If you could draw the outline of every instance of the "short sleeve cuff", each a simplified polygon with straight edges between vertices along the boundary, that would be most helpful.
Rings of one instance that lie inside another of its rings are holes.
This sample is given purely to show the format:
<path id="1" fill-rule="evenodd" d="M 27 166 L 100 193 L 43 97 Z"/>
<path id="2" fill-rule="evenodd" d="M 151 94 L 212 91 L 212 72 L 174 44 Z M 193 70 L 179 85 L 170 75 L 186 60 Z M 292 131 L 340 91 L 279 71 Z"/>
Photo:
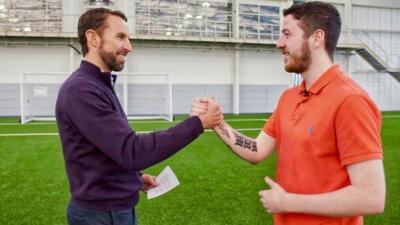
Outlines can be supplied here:
<path id="1" fill-rule="evenodd" d="M 346 166 L 352 164 L 365 161 L 376 159 L 383 159 L 383 157 L 382 152 L 374 152 L 370 153 L 361 155 L 357 155 L 349 157 L 344 158 L 341 162 L 342 166 Z"/>

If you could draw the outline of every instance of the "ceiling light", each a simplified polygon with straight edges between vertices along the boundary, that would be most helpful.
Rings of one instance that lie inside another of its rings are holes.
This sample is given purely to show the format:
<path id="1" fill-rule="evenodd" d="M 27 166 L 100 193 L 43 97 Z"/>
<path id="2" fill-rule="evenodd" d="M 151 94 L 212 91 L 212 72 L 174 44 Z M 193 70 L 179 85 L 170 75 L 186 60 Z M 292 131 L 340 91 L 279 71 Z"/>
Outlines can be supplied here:
<path id="1" fill-rule="evenodd" d="M 167 32 L 166 33 L 167 36 L 171 36 L 173 34 L 169 31 Z"/>
<path id="2" fill-rule="evenodd" d="M 31 32 L 32 31 L 31 27 L 26 27 L 22 30 L 25 32 Z"/>
<path id="3" fill-rule="evenodd" d="M 1 4 L 0 6 L 0 10 L 1 10 L 5 9 L 5 5 Z"/>
<path id="4" fill-rule="evenodd" d="M 113 4 L 114 3 L 109 0 L 90 0 L 88 1 L 89 5 L 104 6 L 108 6 Z"/>
<path id="5" fill-rule="evenodd" d="M 9 22 L 14 23 L 18 22 L 20 20 L 16 17 L 10 17 L 8 20 Z"/>
<path id="6" fill-rule="evenodd" d="M 263 31 L 265 30 L 264 27 L 259 24 L 254 26 L 253 25 L 253 29 Z"/>
<path id="7" fill-rule="evenodd" d="M 205 7 L 209 7 L 210 5 L 210 3 L 209 2 L 206 2 L 202 3 L 202 6 Z"/>
<path id="8" fill-rule="evenodd" d="M 264 27 L 258 24 L 258 25 L 253 26 L 253 29 L 263 31 L 265 30 Z"/>
<path id="9" fill-rule="evenodd" d="M 204 17 L 202 15 L 198 15 L 197 17 L 196 15 L 196 19 L 200 20 L 201 19 Z"/>
<path id="10" fill-rule="evenodd" d="M 192 18 L 192 15 L 190 13 L 186 13 L 184 16 L 184 19 L 188 19 Z"/>
<path id="11" fill-rule="evenodd" d="M 5 18 L 7 16 L 3 13 L 0 13 L 0 18 Z"/>
<path id="12" fill-rule="evenodd" d="M 20 32 L 20 28 L 14 28 L 14 30 L 18 32 L 19 30 Z"/>
<path id="13" fill-rule="evenodd" d="M 271 23 L 278 24 L 279 24 L 279 20 L 277 19 L 271 19 Z"/>

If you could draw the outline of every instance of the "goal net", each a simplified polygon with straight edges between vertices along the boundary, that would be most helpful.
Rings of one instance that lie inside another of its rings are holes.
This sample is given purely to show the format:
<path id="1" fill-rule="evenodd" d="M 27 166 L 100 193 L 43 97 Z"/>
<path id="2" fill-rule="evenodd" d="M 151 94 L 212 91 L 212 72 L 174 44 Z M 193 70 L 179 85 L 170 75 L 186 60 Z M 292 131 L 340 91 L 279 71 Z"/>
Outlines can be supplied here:
<path id="1" fill-rule="evenodd" d="M 128 73 L 126 74 L 119 74 L 117 81 L 114 87 L 118 97 L 129 119 L 164 119 L 169 121 L 173 121 L 173 111 L 172 88 L 172 82 L 170 74 Z"/>
<path id="2" fill-rule="evenodd" d="M 63 81 L 68 77 L 68 73 L 22 73 L 20 81 L 20 103 L 21 123 L 27 123 L 34 120 L 39 121 L 50 121 L 55 120 L 55 105 L 59 89 Z"/>
<path id="3" fill-rule="evenodd" d="M 131 73 L 127 74 L 118 74 L 118 78 L 114 87 L 120 102 L 129 119 L 164 119 L 169 121 L 173 121 L 172 85 L 170 74 L 146 74 Z M 68 73 L 22 73 L 20 84 L 20 101 L 21 123 L 26 123 L 32 121 L 51 121 L 55 120 L 55 105 L 59 89 L 64 80 L 71 74 Z"/>

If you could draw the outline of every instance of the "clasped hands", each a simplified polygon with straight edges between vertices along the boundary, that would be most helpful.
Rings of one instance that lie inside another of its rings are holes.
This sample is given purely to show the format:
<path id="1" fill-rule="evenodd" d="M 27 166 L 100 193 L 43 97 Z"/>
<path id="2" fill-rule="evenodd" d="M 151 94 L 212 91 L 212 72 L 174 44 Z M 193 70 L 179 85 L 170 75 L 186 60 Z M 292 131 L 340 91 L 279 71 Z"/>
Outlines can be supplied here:
<path id="1" fill-rule="evenodd" d="M 199 97 L 194 100 L 192 104 L 191 112 L 191 116 L 198 116 L 202 122 L 204 128 L 213 128 L 221 124 L 223 120 L 223 115 L 218 101 L 211 97 Z M 265 182 L 270 186 L 270 190 L 263 190 L 259 191 L 260 201 L 267 212 L 272 214 L 276 214 L 283 213 L 287 212 L 286 201 L 287 193 L 279 184 L 275 182 L 269 177 L 265 177 Z"/>
<path id="2" fill-rule="evenodd" d="M 211 97 L 199 97 L 194 100 L 192 104 L 191 112 L 190 116 L 198 116 L 202 122 L 203 128 L 207 129 L 205 128 L 211 129 L 218 125 L 222 123 L 223 119 L 223 112 L 222 112 L 218 101 Z"/>

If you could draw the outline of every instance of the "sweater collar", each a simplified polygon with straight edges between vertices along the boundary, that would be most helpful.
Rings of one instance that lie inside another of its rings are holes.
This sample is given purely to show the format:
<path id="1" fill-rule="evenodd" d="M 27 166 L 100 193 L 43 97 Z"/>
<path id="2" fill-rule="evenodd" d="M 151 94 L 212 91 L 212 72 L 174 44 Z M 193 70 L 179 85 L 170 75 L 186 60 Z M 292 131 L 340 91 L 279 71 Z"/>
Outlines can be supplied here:
<path id="1" fill-rule="evenodd" d="M 107 86 L 113 88 L 117 78 L 117 75 L 112 74 L 109 72 L 102 72 L 100 68 L 94 64 L 85 60 L 81 60 L 81 62 L 79 70 L 83 71 L 84 73 L 82 74 L 88 75 L 103 83 Z"/>

